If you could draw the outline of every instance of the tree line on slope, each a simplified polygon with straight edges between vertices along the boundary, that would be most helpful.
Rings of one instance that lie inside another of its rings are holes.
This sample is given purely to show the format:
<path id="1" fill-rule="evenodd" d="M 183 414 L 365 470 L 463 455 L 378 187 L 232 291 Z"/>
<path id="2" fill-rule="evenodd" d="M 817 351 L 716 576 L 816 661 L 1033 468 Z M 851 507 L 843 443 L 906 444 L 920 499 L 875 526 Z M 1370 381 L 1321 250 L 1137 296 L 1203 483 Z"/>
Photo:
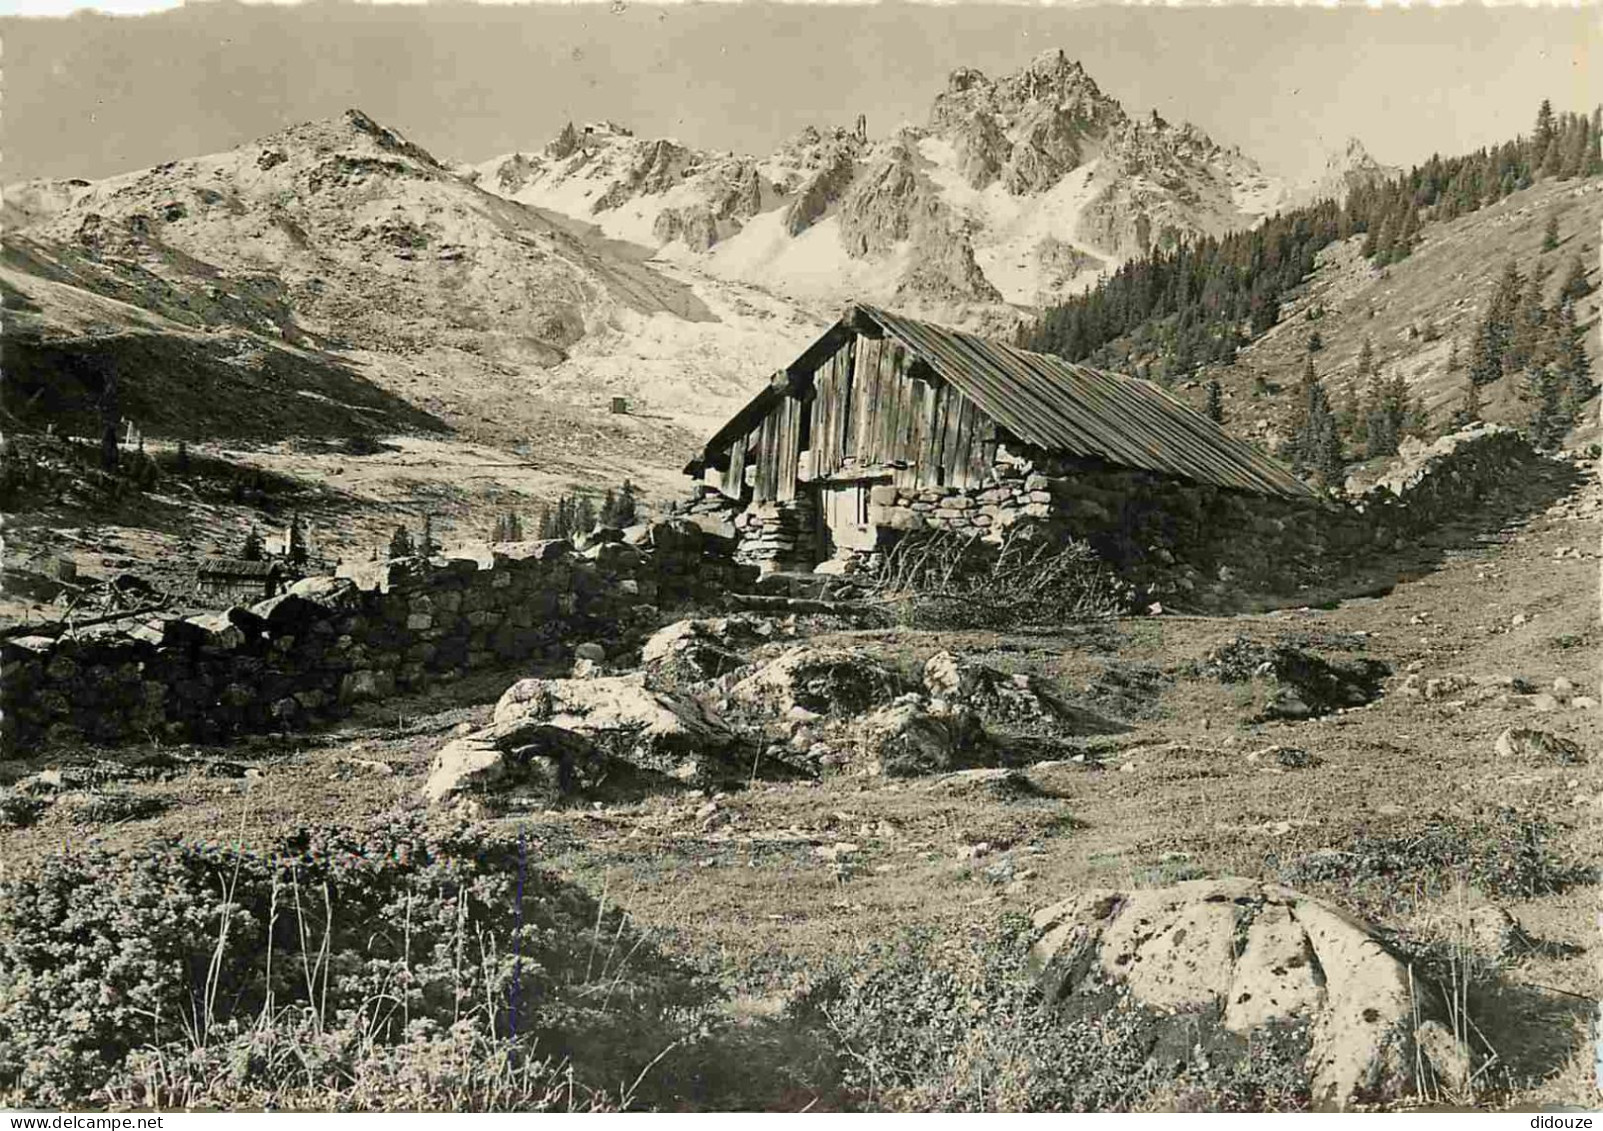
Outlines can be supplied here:
<path id="1" fill-rule="evenodd" d="M 1545 176 L 1561 179 L 1602 174 L 1603 107 L 1590 114 L 1555 113 L 1544 99 L 1532 135 L 1451 159 L 1438 156 L 1391 180 L 1354 187 L 1341 205 L 1328 199 L 1275 215 L 1250 231 L 1201 238 L 1130 260 L 1088 293 L 1065 299 L 1019 330 L 1020 346 L 1169 382 L 1207 363 L 1230 364 L 1239 348 L 1277 323 L 1283 298 L 1313 271 L 1317 253 L 1334 242 L 1364 233 L 1363 253 L 1379 265 L 1397 262 L 1412 253 L 1421 223 L 1431 219 L 1450 219 L 1491 204 Z"/>

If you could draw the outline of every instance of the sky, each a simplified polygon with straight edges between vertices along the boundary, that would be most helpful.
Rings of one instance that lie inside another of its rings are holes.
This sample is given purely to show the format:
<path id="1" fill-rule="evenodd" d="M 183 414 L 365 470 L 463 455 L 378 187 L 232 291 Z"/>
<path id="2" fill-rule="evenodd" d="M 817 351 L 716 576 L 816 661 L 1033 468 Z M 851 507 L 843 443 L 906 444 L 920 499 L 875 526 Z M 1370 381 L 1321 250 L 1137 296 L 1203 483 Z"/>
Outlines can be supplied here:
<path id="1" fill-rule="evenodd" d="M 0 17 L 5 86 L 0 180 L 78 176 L 92 179 L 234 147 L 295 123 L 359 108 L 451 163 L 540 148 L 567 121 L 613 119 L 646 136 L 671 136 L 695 147 L 765 153 L 807 125 L 849 125 L 863 112 L 874 137 L 904 122 L 921 122 L 952 68 L 971 65 L 994 75 L 1018 68 L 1043 51 L 1061 48 L 1134 115 L 1155 109 L 1171 121 L 1189 120 L 1283 176 L 1311 180 L 1330 151 L 1356 135 L 1381 162 L 1400 165 L 1472 149 L 1529 130 L 1542 97 L 1559 109 L 1588 109 L 1603 101 L 1603 7 L 1414 8 L 1033 6 L 962 3 L 781 3 L 358 4 L 334 0 L 287 5 L 205 0 L 143 15 L 95 13 Z M 0 12 L 24 11 L 75 0 L 0 0 Z M 172 0 L 104 0 L 121 9 Z"/>

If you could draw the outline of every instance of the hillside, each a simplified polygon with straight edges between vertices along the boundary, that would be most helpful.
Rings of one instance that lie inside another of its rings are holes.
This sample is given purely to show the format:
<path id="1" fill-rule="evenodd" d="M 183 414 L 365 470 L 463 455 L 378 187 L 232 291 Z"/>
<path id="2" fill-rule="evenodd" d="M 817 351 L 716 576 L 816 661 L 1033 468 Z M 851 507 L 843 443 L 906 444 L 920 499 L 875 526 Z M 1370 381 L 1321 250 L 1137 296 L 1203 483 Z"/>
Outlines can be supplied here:
<path id="1" fill-rule="evenodd" d="M 598 492 L 631 476 L 654 503 L 676 494 L 683 453 L 748 397 L 750 387 L 814 336 L 823 317 L 752 288 L 691 277 L 570 218 L 543 212 L 472 187 L 407 139 L 354 110 L 337 119 L 300 125 L 221 154 L 180 161 L 98 182 L 56 181 L 7 186 L 0 284 L 5 297 L 6 431 L 99 437 L 103 391 L 114 382 L 120 417 L 137 425 L 154 453 L 170 453 L 177 439 L 243 467 L 344 488 L 317 513 L 325 552 L 365 554 L 401 521 L 416 526 L 430 514 L 445 534 L 479 537 L 506 508 L 533 512 L 574 486 Z M 246 506 L 178 509 L 143 531 L 126 511 L 77 551 L 47 532 L 109 517 L 41 497 L 37 510 L 14 521 L 7 550 L 27 556 L 67 553 L 98 569 L 97 544 L 129 541 L 156 556 L 231 551 L 257 516 Z"/>
<path id="2" fill-rule="evenodd" d="M 760 284 L 802 301 L 837 303 L 859 297 L 961 321 L 1006 324 L 1012 310 L 1085 288 L 1107 267 L 1152 247 L 1248 227 L 1284 203 L 1290 190 L 1242 153 L 1219 146 L 1194 126 L 1132 115 L 1061 51 L 1051 51 L 1017 72 L 994 79 L 968 67 L 953 72 L 922 125 L 907 125 L 872 140 L 862 120 L 852 129 L 809 129 L 763 157 L 695 151 L 669 139 L 643 139 L 610 122 L 568 128 L 538 153 L 506 155 L 463 170 L 489 192 L 592 222 L 611 237 L 654 249 L 657 255 L 722 279 Z"/>
<path id="3" fill-rule="evenodd" d="M 650 430 L 599 422 L 611 441 L 645 463 L 662 462 L 742 395 L 746 366 L 718 368 L 719 353 L 752 356 L 750 336 L 725 334 L 719 316 L 689 283 L 642 263 L 642 255 L 581 227 L 472 187 L 406 139 L 355 110 L 339 119 L 296 126 L 226 153 L 180 161 L 100 182 L 56 182 L 8 188 L 5 279 L 51 320 L 55 309 L 94 301 L 38 285 L 39 278 L 145 311 L 181 354 L 191 334 L 249 335 L 318 354 L 479 441 L 563 446 L 575 426 L 606 410 L 607 396 L 571 397 L 573 365 L 561 372 L 556 395 L 548 395 L 542 375 L 596 353 L 592 341 L 635 332 L 674 341 L 670 354 L 711 362 L 700 393 L 681 409 L 679 389 L 656 389 L 647 379 L 603 392 L 640 398 L 668 419 Z M 150 429 L 193 438 L 218 432 L 217 421 L 170 417 L 151 422 Z M 284 434 L 271 420 L 240 413 L 270 439 Z M 134 384 L 155 370 L 142 362 L 128 366 Z M 764 311 L 753 320 L 766 327 L 789 311 Z"/>
<path id="4" fill-rule="evenodd" d="M 1319 255 L 1315 271 L 1293 300 L 1282 307 L 1279 323 L 1239 352 L 1233 366 L 1207 366 L 1180 389 L 1194 403 L 1202 405 L 1208 380 L 1221 383 L 1228 428 L 1273 446 L 1283 439 L 1296 405 L 1294 391 L 1303 371 L 1310 335 L 1316 331 L 1323 346 L 1312 358 L 1333 403 L 1339 407 L 1353 394 L 1362 342 L 1369 338 L 1382 376 L 1403 375 L 1412 394 L 1423 398 L 1434 427 L 1444 424 L 1464 399 L 1473 336 L 1500 276 L 1511 259 L 1525 276 L 1538 268 L 1548 273 L 1543 294 L 1551 306 L 1571 258 L 1579 256 L 1594 290 L 1575 304 L 1595 382 L 1603 378 L 1597 329 L 1600 308 L 1598 234 L 1603 222 L 1603 177 L 1566 181 L 1543 181 L 1473 213 L 1421 226 L 1417 247 L 1408 258 L 1379 269 L 1361 255 L 1361 235 L 1332 245 Z M 1509 376 L 1482 389 L 1482 417 L 1495 423 L 1524 424 L 1531 409 L 1520 397 L 1519 376 Z M 1598 440 L 1595 403 L 1567 442 L 1580 445 Z M 1556 250 L 1541 250 L 1548 217 L 1557 218 L 1559 241 Z M 1448 368 L 1455 341 L 1460 369 Z M 1279 394 L 1261 392 L 1264 385 L 1283 389 Z"/>

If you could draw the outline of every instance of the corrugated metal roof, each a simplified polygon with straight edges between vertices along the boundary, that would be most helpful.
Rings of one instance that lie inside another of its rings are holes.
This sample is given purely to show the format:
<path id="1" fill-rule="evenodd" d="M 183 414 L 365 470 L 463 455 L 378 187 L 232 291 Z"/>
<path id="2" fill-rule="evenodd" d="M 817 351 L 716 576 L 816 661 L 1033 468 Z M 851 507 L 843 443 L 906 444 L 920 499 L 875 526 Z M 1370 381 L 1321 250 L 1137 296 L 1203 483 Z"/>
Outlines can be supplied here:
<path id="1" fill-rule="evenodd" d="M 1224 431 L 1206 416 L 1148 382 L 1106 372 L 863 305 L 856 308 L 913 351 L 996 422 L 1026 442 L 1044 449 L 1234 489 L 1302 498 L 1317 498 L 1317 493 L 1280 464 Z"/>

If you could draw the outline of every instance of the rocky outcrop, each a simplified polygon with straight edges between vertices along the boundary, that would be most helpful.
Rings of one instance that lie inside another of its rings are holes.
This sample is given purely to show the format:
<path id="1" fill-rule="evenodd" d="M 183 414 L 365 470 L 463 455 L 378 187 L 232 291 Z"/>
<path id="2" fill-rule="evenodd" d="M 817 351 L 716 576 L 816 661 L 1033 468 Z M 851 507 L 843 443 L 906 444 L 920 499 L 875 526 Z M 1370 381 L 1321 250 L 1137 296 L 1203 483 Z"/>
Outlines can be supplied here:
<path id="1" fill-rule="evenodd" d="M 739 650 L 769 641 L 781 633 L 772 621 L 754 616 L 737 616 L 680 620 L 659 630 L 646 641 L 641 650 L 641 667 L 650 686 L 665 689 L 695 688 L 744 667 L 745 661 Z"/>
<path id="2" fill-rule="evenodd" d="M 552 160 L 565 160 L 580 148 L 580 136 L 570 120 L 552 141 L 545 147 L 545 155 Z"/>
<path id="3" fill-rule="evenodd" d="M 926 661 L 923 673 L 924 685 L 931 699 L 975 712 L 988 725 L 1019 733 L 1075 733 L 1077 716 L 1073 709 L 1026 674 L 1009 675 L 975 661 L 962 658 L 943 650 Z"/>
<path id="4" fill-rule="evenodd" d="M 1495 751 L 1502 758 L 1512 760 L 1527 760 L 1547 764 L 1578 764 L 1587 761 L 1583 748 L 1573 740 L 1537 728 L 1509 727 L 1501 733 L 1495 743 Z"/>
<path id="5" fill-rule="evenodd" d="M 855 173 L 860 142 L 839 137 L 830 143 L 821 158 L 821 165 L 801 183 L 794 198 L 787 207 L 783 222 L 786 231 L 792 236 L 800 235 L 825 215 L 827 211 L 848 189 Z"/>
<path id="6" fill-rule="evenodd" d="M 1085 129 L 1070 116 L 1055 106 L 1042 106 L 1035 109 L 1018 127 L 1018 138 L 1002 176 L 1004 186 L 1016 196 L 1047 190 L 1081 163 Z"/>
<path id="7" fill-rule="evenodd" d="M 495 707 L 494 723 L 516 734 L 536 733 L 544 726 L 582 736 L 608 756 L 644 771 L 659 773 L 681 781 L 716 781 L 727 777 L 737 760 L 733 757 L 741 742 L 723 719 L 705 705 L 687 696 L 648 688 L 641 673 L 625 676 L 557 680 L 525 679 L 508 688 Z"/>
<path id="8" fill-rule="evenodd" d="M 1454 1040 L 1439 1002 L 1370 928 L 1338 909 L 1285 888 L 1242 879 L 1196 880 L 1161 889 L 1087 892 L 1047 908 L 1034 916 L 1038 937 L 1029 959 L 1041 988 L 1070 1016 L 1121 1010 L 1141 1012 L 1154 1028 L 1154 1046 L 1184 1060 L 1203 1051 L 1214 1064 L 1247 1056 L 1250 1041 L 1300 1059 L 1317 1106 L 1338 1109 L 1391 1102 L 1469 1079 L 1469 1051 Z"/>
<path id="9" fill-rule="evenodd" d="M 861 772 L 889 777 L 921 776 L 995 765 L 997 756 L 977 715 L 964 707 L 934 706 L 916 695 L 909 695 L 886 707 L 870 712 L 852 723 L 846 743 L 853 753 L 852 761 Z"/>
<path id="10" fill-rule="evenodd" d="M 730 689 L 731 703 L 777 716 L 787 715 L 797 708 L 815 715 L 855 715 L 886 704 L 909 689 L 906 682 L 895 672 L 855 652 L 842 649 L 827 649 L 801 644 L 761 666 Z"/>
<path id="11" fill-rule="evenodd" d="M 931 219 L 917 228 L 911 245 L 910 264 L 897 288 L 896 297 L 900 302 L 949 304 L 978 303 L 1001 303 L 1002 295 L 990 282 L 976 262 L 972 245 L 967 233 Z"/>
<path id="12" fill-rule="evenodd" d="M 592 213 L 600 213 L 617 207 L 635 196 L 662 193 L 673 187 L 683 179 L 687 166 L 692 162 L 692 154 L 683 147 L 668 139 L 660 139 L 646 145 L 623 177 L 611 185 L 591 206 Z"/>
<path id="13" fill-rule="evenodd" d="M 946 220 L 945 209 L 926 179 L 919 174 L 911 137 L 903 136 L 892 141 L 854 183 L 840 207 L 840 237 L 849 255 L 860 258 L 884 256 L 913 235 L 915 229 L 934 220 Z"/>
<path id="14" fill-rule="evenodd" d="M 966 183 L 975 189 L 982 189 L 997 180 L 1008 165 L 1014 148 L 993 114 L 979 108 L 951 127 L 950 133 L 960 173 Z"/>

